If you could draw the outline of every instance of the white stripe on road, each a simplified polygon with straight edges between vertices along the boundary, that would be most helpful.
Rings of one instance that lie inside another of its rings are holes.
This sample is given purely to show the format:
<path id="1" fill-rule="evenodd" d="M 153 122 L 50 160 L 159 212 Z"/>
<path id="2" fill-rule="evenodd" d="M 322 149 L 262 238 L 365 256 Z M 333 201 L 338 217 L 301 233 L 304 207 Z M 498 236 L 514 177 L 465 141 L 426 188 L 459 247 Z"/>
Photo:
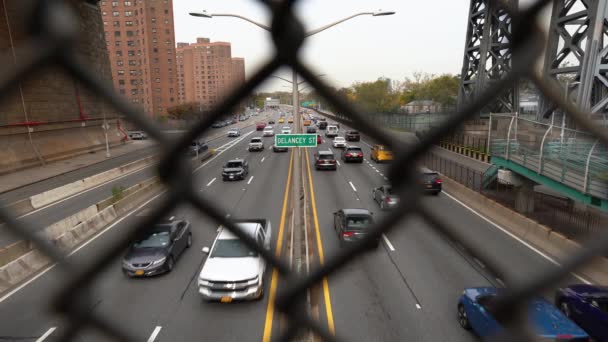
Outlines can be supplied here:
<path id="1" fill-rule="evenodd" d="M 416 307 L 417 309 L 421 309 L 420 303 L 419 305 L 417 302 Z"/>
<path id="2" fill-rule="evenodd" d="M 215 179 L 217 178 L 213 178 L 206 186 L 208 187 L 217 180 Z"/>
<path id="3" fill-rule="evenodd" d="M 252 181 L 254 177 L 255 176 L 251 176 L 248 182 L 246 183 L 249 184 L 252 182 Z"/>
<path id="4" fill-rule="evenodd" d="M 388 181 L 388 178 L 386 177 L 383 178 Z"/>
<path id="5" fill-rule="evenodd" d="M 518 237 L 506 229 L 500 226 L 484 216 L 472 208 L 468 206 L 456 198 L 445 191 L 443 191 L 444 194 L 471 212 L 490 224 L 501 231 L 522 244 L 551 263 L 557 266 L 561 267 L 562 265 L 556 260 L 550 256 L 544 253 L 538 249 L 527 242 Z M 583 282 L 587 284 L 592 284 L 592 282 L 575 273 L 571 273 L 574 277 Z"/>
<path id="6" fill-rule="evenodd" d="M 159 333 L 162 328 L 161 326 L 156 326 L 156 327 L 148 339 L 147 342 L 154 342 Z"/>
<path id="7" fill-rule="evenodd" d="M 265 159 L 265 158 L 264 156 L 261 160 L 261 163 L 263 163 Z"/>
<path id="8" fill-rule="evenodd" d="M 391 251 L 395 251 L 395 249 L 385 234 L 382 234 L 382 236 L 385 242 Z"/>
<path id="9" fill-rule="evenodd" d="M 340 163 L 337 159 L 336 162 L 339 167 L 340 165 Z"/>
<path id="10" fill-rule="evenodd" d="M 255 131 L 251 131 L 242 136 L 243 137 L 239 139 L 232 142 L 235 142 L 230 146 L 224 149 L 218 153 L 210 159 L 198 167 L 192 172 L 195 173 L 204 167 L 228 150 L 233 147 L 241 141 L 246 137 L 254 132 Z"/>
<path id="11" fill-rule="evenodd" d="M 48 337 L 57 329 L 56 327 L 52 327 L 47 331 L 39 338 L 35 341 L 37 342 L 41 342 L 45 340 Z"/>
<path id="12" fill-rule="evenodd" d="M 356 193 L 357 191 L 357 190 L 353 184 L 352 181 L 349 181 L 349 183 L 352 188 Z"/>
<path id="13" fill-rule="evenodd" d="M 381 172 L 377 169 L 373 169 L 378 173 L 379 173 Z"/>

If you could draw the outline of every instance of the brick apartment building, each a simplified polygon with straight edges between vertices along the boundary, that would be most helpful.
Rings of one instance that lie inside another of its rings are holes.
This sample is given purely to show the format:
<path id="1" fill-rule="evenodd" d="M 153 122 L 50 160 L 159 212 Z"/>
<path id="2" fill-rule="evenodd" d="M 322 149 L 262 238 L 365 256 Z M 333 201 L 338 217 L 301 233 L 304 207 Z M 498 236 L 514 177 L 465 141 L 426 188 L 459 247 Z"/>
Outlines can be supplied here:
<path id="1" fill-rule="evenodd" d="M 100 5 L 112 71 L 114 85 L 118 92 L 125 96 L 134 104 L 142 106 L 146 113 L 152 113 L 158 115 L 166 114 L 167 108 L 178 104 L 178 95 L 176 71 L 176 57 L 173 9 L 172 0 L 145 0 L 119 1 L 101 0 Z"/>
<path id="2" fill-rule="evenodd" d="M 212 42 L 207 38 L 197 38 L 197 43 L 178 43 L 177 45 L 178 95 L 179 103 L 198 103 L 203 111 L 207 111 L 212 107 L 218 105 L 225 96 L 235 87 L 245 81 L 245 63 L 243 58 L 232 58 L 231 53 L 231 45 L 227 42 Z"/>

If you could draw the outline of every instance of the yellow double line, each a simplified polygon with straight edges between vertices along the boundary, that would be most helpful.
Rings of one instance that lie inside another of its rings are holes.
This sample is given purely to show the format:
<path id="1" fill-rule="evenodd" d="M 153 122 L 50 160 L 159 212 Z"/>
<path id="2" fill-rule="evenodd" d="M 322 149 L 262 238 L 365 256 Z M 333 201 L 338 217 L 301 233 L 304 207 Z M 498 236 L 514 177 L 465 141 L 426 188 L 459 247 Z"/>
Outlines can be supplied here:
<path id="1" fill-rule="evenodd" d="M 270 342 L 272 333 L 272 328 L 277 287 L 278 283 L 278 272 L 276 268 L 273 268 L 272 274 L 265 322 L 263 336 L 263 342 Z M 285 221 L 289 196 L 289 190 L 291 181 L 293 164 L 294 153 L 292 152 L 290 158 L 287 181 L 285 191 L 281 217 L 277 239 L 277 245 L 275 251 L 275 255 L 280 258 L 281 256 L 283 240 Z M 312 209 L 316 234 L 317 247 L 321 266 L 324 264 L 324 256 L 318 220 L 314 190 L 311 173 L 308 151 L 306 151 L 306 161 Z M 328 281 L 325 276 L 323 279 L 323 289 L 328 327 L 331 333 L 335 335 L 335 330 Z"/>

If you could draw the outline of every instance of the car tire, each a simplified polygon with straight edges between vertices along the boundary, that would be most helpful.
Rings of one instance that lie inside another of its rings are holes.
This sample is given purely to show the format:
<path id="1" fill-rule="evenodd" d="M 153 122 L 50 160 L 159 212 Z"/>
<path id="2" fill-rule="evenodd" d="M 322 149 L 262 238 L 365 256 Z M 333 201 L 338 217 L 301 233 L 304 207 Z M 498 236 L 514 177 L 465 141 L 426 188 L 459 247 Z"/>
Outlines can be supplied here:
<path id="1" fill-rule="evenodd" d="M 471 328 L 466 311 L 463 305 L 459 303 L 458 308 L 458 320 L 461 327 L 466 330 L 471 330 Z"/>
<path id="2" fill-rule="evenodd" d="M 174 260 L 173 256 L 169 256 L 167 260 L 167 272 L 171 272 L 173 270 L 174 266 Z"/>
<path id="3" fill-rule="evenodd" d="M 187 243 L 186 247 L 189 248 L 192 246 L 192 235 L 193 234 L 189 233 L 187 239 Z"/>
<path id="4" fill-rule="evenodd" d="M 441 191 L 437 191 L 432 193 L 434 196 L 438 196 L 440 192 Z"/>

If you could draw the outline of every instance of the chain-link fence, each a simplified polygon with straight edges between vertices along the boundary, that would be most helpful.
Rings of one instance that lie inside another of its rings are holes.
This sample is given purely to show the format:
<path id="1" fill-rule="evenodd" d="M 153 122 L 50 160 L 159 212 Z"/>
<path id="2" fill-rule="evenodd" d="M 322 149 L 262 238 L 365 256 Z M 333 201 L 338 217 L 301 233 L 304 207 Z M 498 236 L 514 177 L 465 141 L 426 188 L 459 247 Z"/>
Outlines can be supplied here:
<path id="1" fill-rule="evenodd" d="M 108 247 L 91 263 L 75 265 L 48 242 L 33 234 L 33 230 L 7 210 L 0 210 L 0 218 L 13 233 L 34 243 L 39 250 L 58 263 L 58 267 L 64 274 L 65 284 L 55 300 L 52 308 L 67 317 L 69 323 L 59 340 L 70 341 L 86 327 L 98 328 L 110 337 L 124 341 L 133 340 L 120 325 L 105 317 L 88 309 L 89 291 L 98 274 L 123 252 L 137 235 L 145 231 L 178 205 L 187 203 L 231 231 L 250 248 L 257 251 L 285 280 L 285 290 L 276 297 L 276 308 L 289 317 L 289 326 L 278 339 L 289 340 L 301 331 L 310 329 L 326 341 L 339 339 L 311 318 L 304 306 L 296 305 L 309 289 L 354 260 L 368 248 L 369 240 L 343 250 L 306 276 L 291 272 L 286 262 L 260 246 L 224 216 L 224 212 L 194 187 L 191 169 L 181 153 L 192 140 L 209 128 L 212 123 L 237 105 L 258 86 L 282 66 L 293 67 L 341 116 L 350 118 L 350 124 L 379 143 L 391 146 L 395 153 L 395 159 L 388 173 L 389 179 L 402 198 L 410 199 L 401 203 L 400 210 L 393 211 L 379 222 L 368 237 L 370 241 L 379 239 L 406 216 L 418 215 L 439 233 L 458 242 L 475 257 L 484 262 L 488 271 L 502 278 L 509 287 L 491 310 L 496 318 L 509 328 L 497 338 L 506 341 L 524 341 L 533 339 L 526 325 L 524 306 L 528 300 L 586 264 L 595 256 L 608 251 L 608 231 L 601 232 L 579 252 L 562 263 L 562 267 L 543 270 L 523 284 L 508 278 L 492 253 L 460 236 L 453 224 L 433 215 L 433 211 L 419 197 L 415 160 L 424 156 L 428 149 L 466 120 L 474 116 L 500 93 L 521 77 L 529 77 L 549 100 L 567 111 L 582 128 L 594 134 L 601 142 L 608 143 L 608 131 L 600 129 L 588 119 L 588 115 L 564 100 L 557 85 L 536 75 L 531 67 L 542 52 L 544 34 L 536 25 L 536 18 L 548 0 L 536 0 L 524 10 L 507 8 L 513 19 L 511 49 L 513 56 L 512 72 L 480 92 L 475 101 L 466 105 L 430 131 L 416 144 L 399 144 L 314 75 L 320 74 L 300 59 L 298 52 L 305 38 L 304 26 L 294 12 L 295 1 L 262 1 L 272 14 L 272 36 L 275 46 L 274 56 L 222 102 L 177 141 L 164 135 L 156 124 L 122 97 L 116 95 L 111 86 L 103 82 L 76 57 L 73 50 L 80 25 L 66 0 L 31 0 L 31 38 L 16 49 L 20 51 L 19 63 L 14 68 L 3 68 L 0 77 L 0 92 L 3 96 L 16 87 L 21 79 L 35 76 L 42 66 L 53 65 L 62 68 L 82 85 L 108 101 L 127 119 L 145 131 L 163 147 L 164 156 L 157 170 L 168 189 L 156 210 L 125 231 L 118 243 Z M 5 56 L 0 60 L 0 65 L 12 65 L 12 59 Z"/>

